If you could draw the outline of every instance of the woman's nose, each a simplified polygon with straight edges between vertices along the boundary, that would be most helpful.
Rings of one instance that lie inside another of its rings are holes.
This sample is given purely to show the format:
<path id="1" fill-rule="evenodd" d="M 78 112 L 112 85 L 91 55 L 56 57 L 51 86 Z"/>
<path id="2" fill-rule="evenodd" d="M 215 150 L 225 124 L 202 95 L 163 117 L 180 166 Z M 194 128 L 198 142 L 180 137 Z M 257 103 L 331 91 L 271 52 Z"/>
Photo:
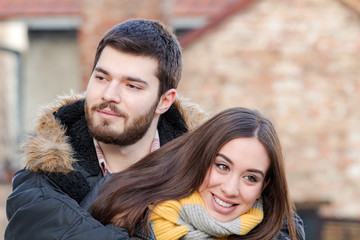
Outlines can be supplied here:
<path id="1" fill-rule="evenodd" d="M 240 190 L 239 188 L 240 186 L 239 181 L 237 178 L 233 177 L 229 179 L 226 179 L 221 186 L 221 190 L 225 195 L 226 196 L 231 197 L 235 197 L 239 195 L 240 194 Z"/>

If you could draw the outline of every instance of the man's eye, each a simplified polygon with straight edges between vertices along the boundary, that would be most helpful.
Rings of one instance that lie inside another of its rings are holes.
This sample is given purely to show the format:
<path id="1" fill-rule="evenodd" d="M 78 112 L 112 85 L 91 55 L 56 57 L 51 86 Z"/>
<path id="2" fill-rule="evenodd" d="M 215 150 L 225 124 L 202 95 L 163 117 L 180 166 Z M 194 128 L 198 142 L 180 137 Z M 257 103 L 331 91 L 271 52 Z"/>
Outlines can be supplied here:
<path id="1" fill-rule="evenodd" d="M 139 90 L 142 88 L 138 86 L 133 84 L 127 84 L 128 87 L 132 89 L 136 89 Z"/>
<path id="2" fill-rule="evenodd" d="M 101 76 L 96 76 L 95 78 L 101 81 L 104 80 L 105 80 L 107 79 Z"/>
<path id="3" fill-rule="evenodd" d="M 230 169 L 227 165 L 219 163 L 215 165 L 220 169 L 224 171 L 229 171 Z"/>

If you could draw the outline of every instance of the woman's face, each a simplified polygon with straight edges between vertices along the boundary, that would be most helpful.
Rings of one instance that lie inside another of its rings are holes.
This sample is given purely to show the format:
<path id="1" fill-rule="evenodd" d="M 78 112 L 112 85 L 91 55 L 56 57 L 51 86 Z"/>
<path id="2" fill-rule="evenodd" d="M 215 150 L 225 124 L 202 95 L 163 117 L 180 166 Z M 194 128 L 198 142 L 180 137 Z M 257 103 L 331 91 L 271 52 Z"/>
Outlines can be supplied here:
<path id="1" fill-rule="evenodd" d="M 255 138 L 236 138 L 226 143 L 219 151 L 214 163 L 209 169 L 202 184 L 199 189 L 199 192 L 205 205 L 207 212 L 216 220 L 223 222 L 227 222 L 232 220 L 247 212 L 261 195 L 263 188 L 265 177 L 270 165 L 270 160 L 266 150 L 260 141 Z"/>

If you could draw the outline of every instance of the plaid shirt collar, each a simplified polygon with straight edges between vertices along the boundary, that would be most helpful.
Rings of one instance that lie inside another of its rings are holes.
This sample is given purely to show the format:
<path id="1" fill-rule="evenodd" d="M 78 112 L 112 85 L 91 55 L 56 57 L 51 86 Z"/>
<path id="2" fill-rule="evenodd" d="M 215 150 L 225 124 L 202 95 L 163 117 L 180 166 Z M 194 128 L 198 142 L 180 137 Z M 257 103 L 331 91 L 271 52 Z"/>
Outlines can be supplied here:
<path id="1" fill-rule="evenodd" d="M 110 173 L 112 173 L 112 172 L 106 161 L 105 157 L 101 148 L 98 142 L 94 137 L 93 140 L 95 147 L 98 160 L 100 168 L 101 168 L 103 175 L 104 176 L 105 176 Z M 158 130 L 156 130 L 155 136 L 151 144 L 151 146 L 149 152 L 149 153 L 154 151 L 160 148 L 160 140 Z"/>

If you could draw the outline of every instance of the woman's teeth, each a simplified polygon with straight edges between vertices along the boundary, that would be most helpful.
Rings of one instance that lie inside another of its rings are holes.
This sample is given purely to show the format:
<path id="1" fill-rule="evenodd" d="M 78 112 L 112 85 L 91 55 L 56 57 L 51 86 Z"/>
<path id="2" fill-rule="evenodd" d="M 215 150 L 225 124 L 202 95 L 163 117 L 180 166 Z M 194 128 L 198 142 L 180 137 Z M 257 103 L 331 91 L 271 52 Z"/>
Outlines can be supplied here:
<path id="1" fill-rule="evenodd" d="M 220 205 L 224 207 L 227 207 L 228 208 L 233 206 L 233 204 L 230 204 L 223 201 L 218 198 L 214 195 L 214 198 L 216 202 Z"/>

